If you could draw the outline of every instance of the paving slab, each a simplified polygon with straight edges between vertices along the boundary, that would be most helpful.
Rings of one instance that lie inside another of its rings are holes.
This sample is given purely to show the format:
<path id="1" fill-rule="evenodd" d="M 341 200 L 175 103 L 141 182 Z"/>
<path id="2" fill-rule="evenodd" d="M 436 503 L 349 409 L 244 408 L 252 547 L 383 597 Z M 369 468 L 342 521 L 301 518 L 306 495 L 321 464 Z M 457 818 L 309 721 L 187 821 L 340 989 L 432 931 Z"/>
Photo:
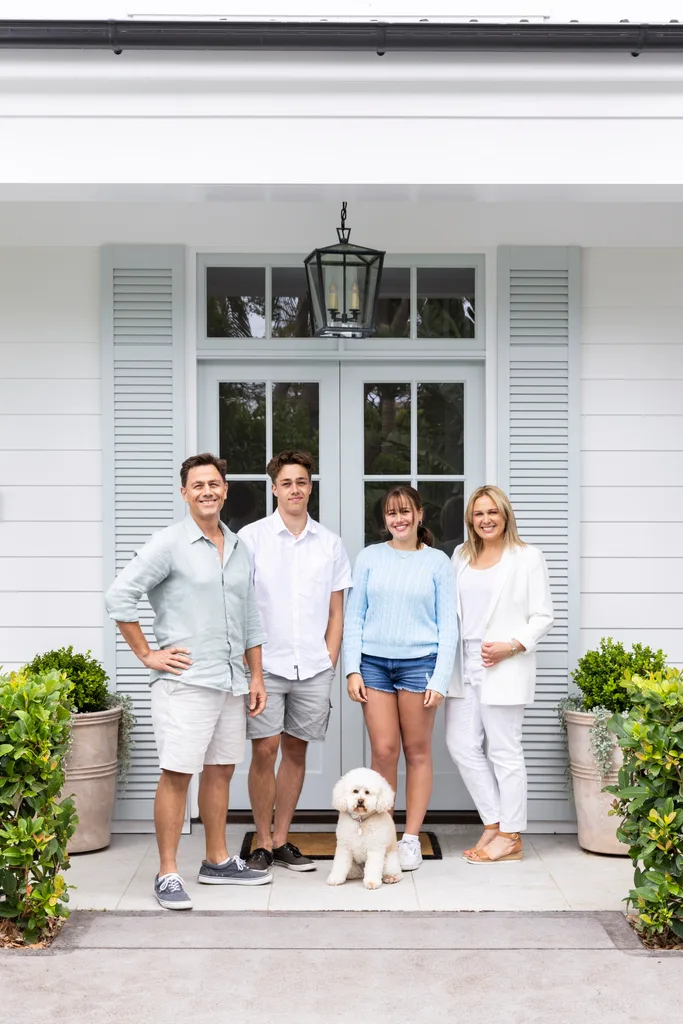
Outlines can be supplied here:
<path id="1" fill-rule="evenodd" d="M 190 949 L 259 950 L 330 949 L 345 950 L 392 949 L 397 950 L 514 949 L 612 949 L 625 943 L 637 947 L 638 941 L 622 915 L 548 914 L 455 914 L 383 913 L 240 914 L 172 913 L 162 911 L 157 913 L 113 914 L 76 913 L 60 934 L 56 947 L 61 952 L 77 949 Z"/>
<path id="2" fill-rule="evenodd" d="M 637 1024 L 680 1020 L 681 963 L 669 958 L 639 958 L 619 949 L 505 950 L 360 949 L 349 950 L 294 950 L 118 949 L 76 949 L 46 957 L 2 957 L 2 1019 L 13 1024 L 199 1024 L 259 1024 L 271 1020 L 281 1024 L 397 1024 L 422 1021 L 432 1024 L 477 1024 L 500 1021 L 509 1024 Z"/>
<path id="3" fill-rule="evenodd" d="M 536 835 L 525 837 L 525 858 L 522 862 L 487 866 L 470 866 L 461 859 L 462 849 L 475 841 L 480 831 L 475 826 L 434 826 L 445 857 L 440 861 L 426 861 L 417 873 L 405 874 L 401 883 L 370 893 L 356 880 L 334 889 L 325 885 L 331 862 L 319 861 L 318 872 L 302 875 L 276 868 L 272 885 L 252 888 L 197 885 L 196 878 L 204 850 L 203 828 L 195 826 L 192 834 L 181 838 L 178 865 L 198 910 L 291 912 L 389 910 L 394 912 L 493 911 L 623 911 L 623 900 L 632 886 L 633 870 L 628 858 L 603 857 L 581 851 L 574 835 Z M 156 843 L 153 836 L 114 834 L 110 848 L 102 852 L 74 857 L 65 879 L 78 887 L 71 894 L 71 908 L 157 912 L 158 905 L 151 891 L 157 867 Z M 230 824 L 226 830 L 229 851 L 238 852 L 247 826 Z"/>

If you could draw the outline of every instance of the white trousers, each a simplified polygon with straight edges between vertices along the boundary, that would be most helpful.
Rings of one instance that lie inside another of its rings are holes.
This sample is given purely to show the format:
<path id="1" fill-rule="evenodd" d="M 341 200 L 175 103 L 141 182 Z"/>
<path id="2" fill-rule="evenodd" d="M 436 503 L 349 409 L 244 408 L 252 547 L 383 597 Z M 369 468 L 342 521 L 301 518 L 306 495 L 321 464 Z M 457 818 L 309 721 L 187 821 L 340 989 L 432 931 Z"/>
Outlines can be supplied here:
<path id="1" fill-rule="evenodd" d="M 457 766 L 484 824 L 500 823 L 500 830 L 504 832 L 522 832 L 527 826 L 527 781 L 522 742 L 522 727 L 525 705 L 485 705 L 481 703 L 479 687 L 466 684 L 464 698 L 447 698 L 445 705 L 446 742 L 450 754 Z"/>

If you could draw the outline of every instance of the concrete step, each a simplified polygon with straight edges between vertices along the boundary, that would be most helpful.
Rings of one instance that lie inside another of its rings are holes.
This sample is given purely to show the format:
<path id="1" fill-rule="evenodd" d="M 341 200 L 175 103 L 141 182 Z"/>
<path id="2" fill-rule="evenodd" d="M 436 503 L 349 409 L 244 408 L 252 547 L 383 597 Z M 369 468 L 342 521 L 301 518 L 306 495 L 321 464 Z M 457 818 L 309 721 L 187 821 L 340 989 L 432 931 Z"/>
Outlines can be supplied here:
<path id="1" fill-rule="evenodd" d="M 327 912 L 295 913 L 168 912 L 99 913 L 80 911 L 71 916 L 52 949 L 91 949 L 334 950 L 601 950 L 641 948 L 624 916 L 618 912 L 504 913 Z"/>

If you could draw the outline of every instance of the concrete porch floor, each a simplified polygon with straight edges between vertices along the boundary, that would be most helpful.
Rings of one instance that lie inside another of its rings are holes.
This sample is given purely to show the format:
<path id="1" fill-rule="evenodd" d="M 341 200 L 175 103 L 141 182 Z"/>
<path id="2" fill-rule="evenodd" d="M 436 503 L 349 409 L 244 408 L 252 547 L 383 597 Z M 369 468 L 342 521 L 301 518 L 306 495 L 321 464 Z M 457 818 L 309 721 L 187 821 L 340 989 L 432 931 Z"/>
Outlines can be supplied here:
<path id="1" fill-rule="evenodd" d="M 418 871 L 404 874 L 401 883 L 367 892 L 360 881 L 351 881 L 338 888 L 325 885 L 331 861 L 319 861 L 317 871 L 301 874 L 274 867 L 272 884 L 254 887 L 197 885 L 196 876 L 204 851 L 203 828 L 195 826 L 191 835 L 181 837 L 179 867 L 198 911 L 260 911 L 283 912 L 387 910 L 407 912 L 470 911 L 625 911 L 623 900 L 632 886 L 633 870 L 628 858 L 593 855 L 581 850 L 574 835 L 527 835 L 524 840 L 524 861 L 490 866 L 472 866 L 461 860 L 461 850 L 475 842 L 480 830 L 471 826 L 428 826 L 439 838 L 443 854 L 442 861 L 425 861 Z M 111 846 L 102 852 L 72 856 L 66 881 L 78 887 L 70 893 L 72 910 L 159 911 L 152 893 L 153 879 L 158 866 L 154 835 L 113 835 Z M 231 825 L 227 829 L 229 852 L 238 854 L 247 825 Z M 312 826 L 301 826 L 300 830 L 312 831 Z"/>

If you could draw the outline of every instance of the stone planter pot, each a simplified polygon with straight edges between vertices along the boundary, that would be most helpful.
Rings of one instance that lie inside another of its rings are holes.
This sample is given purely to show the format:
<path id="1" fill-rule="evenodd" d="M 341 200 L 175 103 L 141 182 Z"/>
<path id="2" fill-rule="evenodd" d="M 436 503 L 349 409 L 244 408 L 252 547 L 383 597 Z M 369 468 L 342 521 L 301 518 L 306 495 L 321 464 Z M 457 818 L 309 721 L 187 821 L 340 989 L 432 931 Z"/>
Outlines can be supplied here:
<path id="1" fill-rule="evenodd" d="M 629 847 L 617 840 L 616 831 L 620 824 L 620 818 L 609 814 L 614 798 L 611 794 L 602 792 L 603 787 L 617 782 L 617 775 L 623 761 L 622 752 L 615 739 L 611 768 L 605 777 L 601 778 L 590 741 L 590 728 L 596 719 L 593 713 L 567 710 L 564 714 L 567 730 L 569 756 L 578 828 L 578 840 L 581 847 L 589 852 L 627 856 Z"/>
<path id="2" fill-rule="evenodd" d="M 67 848 L 69 853 L 89 852 L 108 847 L 111 836 L 111 821 L 116 791 L 118 732 L 122 709 L 118 706 L 101 712 L 81 713 L 72 716 L 72 740 L 66 764 L 64 795 L 73 794 L 79 822 Z"/>

